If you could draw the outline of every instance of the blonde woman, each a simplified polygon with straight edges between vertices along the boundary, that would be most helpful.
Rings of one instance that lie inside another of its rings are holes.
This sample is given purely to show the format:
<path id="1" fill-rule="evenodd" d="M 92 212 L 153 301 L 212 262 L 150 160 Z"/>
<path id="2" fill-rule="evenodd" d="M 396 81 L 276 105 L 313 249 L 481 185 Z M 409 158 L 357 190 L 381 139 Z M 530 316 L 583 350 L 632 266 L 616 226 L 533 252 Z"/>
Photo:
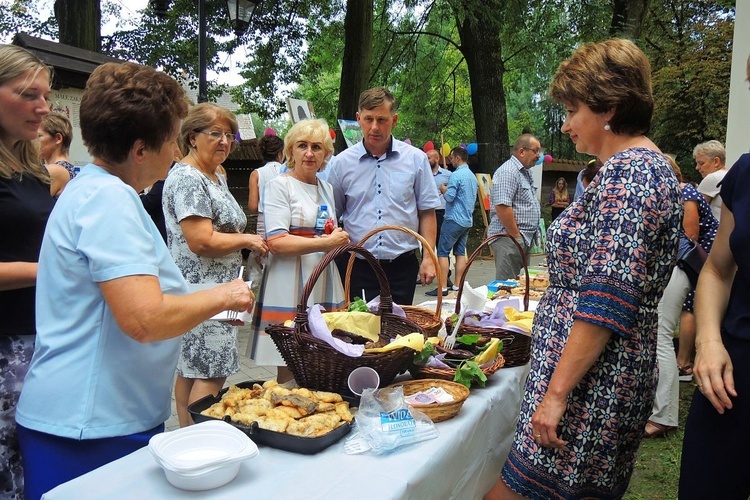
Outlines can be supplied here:
<path id="1" fill-rule="evenodd" d="M 294 125 L 284 139 L 284 151 L 290 171 L 268 181 L 264 190 L 262 210 L 265 220 L 266 237 L 270 252 L 270 261 L 261 285 L 253 326 L 255 335 L 250 354 L 257 364 L 279 367 L 278 381 L 289 380 L 291 376 L 273 342 L 264 330 L 269 323 L 281 323 L 294 317 L 302 290 L 312 271 L 326 252 L 349 242 L 349 234 L 339 228 L 331 185 L 316 175 L 325 167 L 333 151 L 333 145 L 326 122 L 322 120 L 303 120 Z M 317 281 L 308 304 L 321 304 L 328 310 L 341 306 L 344 301 L 343 288 L 336 265 L 331 264 Z M 318 212 L 324 204 L 335 228 L 329 234 L 315 235 L 315 224 Z"/>
<path id="2" fill-rule="evenodd" d="M 0 234 L 4 235 L 0 250 L 0 359 L 4 367 L 0 372 L 0 405 L 3 409 L 0 422 L 0 498 L 23 498 L 23 476 L 14 415 L 16 406 L 33 351 L 36 331 L 35 324 L 35 300 L 38 257 L 43 235 L 54 201 L 49 191 L 50 177 L 43 167 L 34 144 L 42 118 L 49 113 L 47 99 L 50 93 L 50 71 L 44 63 L 25 49 L 10 45 L 0 45 Z"/>

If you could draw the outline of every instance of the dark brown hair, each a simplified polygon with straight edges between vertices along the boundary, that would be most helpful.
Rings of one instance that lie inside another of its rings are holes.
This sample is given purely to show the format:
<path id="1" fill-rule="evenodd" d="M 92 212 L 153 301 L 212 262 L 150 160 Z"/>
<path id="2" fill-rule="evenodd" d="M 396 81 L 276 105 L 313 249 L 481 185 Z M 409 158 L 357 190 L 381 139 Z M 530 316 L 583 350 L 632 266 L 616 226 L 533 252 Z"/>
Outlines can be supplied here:
<path id="1" fill-rule="evenodd" d="M 359 111 L 374 109 L 384 104 L 389 104 L 391 113 L 395 113 L 396 109 L 395 97 L 389 90 L 384 87 L 376 87 L 363 91 L 360 96 L 358 107 Z"/>
<path id="2" fill-rule="evenodd" d="M 651 69 L 649 61 L 645 55 L 632 41 L 616 38 L 605 41 L 586 44 L 577 49 L 570 58 L 560 64 L 553 78 L 550 88 L 550 95 L 555 101 L 568 104 L 581 103 L 587 106 L 595 113 L 604 113 L 615 109 L 614 115 L 609 122 L 610 129 L 616 134 L 631 135 L 646 134 L 649 130 L 654 107 L 651 82 Z"/>
<path id="3" fill-rule="evenodd" d="M 187 115 L 188 105 L 184 90 L 173 78 L 150 67 L 130 62 L 122 63 L 106 63 L 96 68 L 87 81 L 80 107 L 80 123 L 82 139 L 91 155 L 115 163 L 123 163 L 136 140 L 141 139 L 149 151 L 158 151 L 174 133 L 173 124 Z"/>
<path id="4" fill-rule="evenodd" d="M 279 153 L 283 153 L 284 149 L 284 141 L 276 135 L 264 135 L 258 142 L 258 146 L 265 161 L 267 162 L 272 161 L 277 161 Z"/>

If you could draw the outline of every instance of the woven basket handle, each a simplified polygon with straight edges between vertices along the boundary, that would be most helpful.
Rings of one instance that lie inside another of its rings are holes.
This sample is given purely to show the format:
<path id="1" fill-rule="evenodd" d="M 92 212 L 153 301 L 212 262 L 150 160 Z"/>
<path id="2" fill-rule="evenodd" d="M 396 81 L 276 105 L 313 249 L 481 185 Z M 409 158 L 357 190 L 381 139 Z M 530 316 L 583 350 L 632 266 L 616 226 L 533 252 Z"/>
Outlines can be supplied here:
<path id="1" fill-rule="evenodd" d="M 394 225 L 385 225 L 374 229 L 367 233 L 356 245 L 361 246 L 371 237 L 379 232 L 387 230 L 397 230 L 408 234 L 414 237 L 422 243 L 423 249 L 431 258 L 434 263 L 436 271 L 436 277 L 439 287 L 441 276 L 441 271 L 438 259 L 434 251 L 425 239 L 419 234 L 412 230 L 402 226 Z M 352 254 L 349 260 L 346 272 L 345 283 L 345 296 L 347 300 L 350 296 L 350 282 L 351 274 L 353 269 L 355 256 Z M 442 294 L 438 292 L 435 317 L 441 320 Z"/>
<path id="2" fill-rule="evenodd" d="M 456 300 L 455 313 L 457 314 L 460 312 L 461 298 L 464 286 L 465 278 L 471 265 L 481 252 L 482 248 L 503 237 L 509 238 L 517 248 L 521 256 L 523 266 L 525 274 L 525 291 L 523 304 L 524 311 L 528 311 L 529 297 L 529 288 L 530 282 L 528 269 L 525 254 L 522 248 L 514 238 L 507 234 L 503 233 L 495 235 L 489 237 L 480 243 L 468 260 L 463 274 L 460 278 L 459 287 Z"/>
<path id="3" fill-rule="evenodd" d="M 313 270 L 302 291 L 300 302 L 297 307 L 297 311 L 295 319 L 295 329 L 299 329 L 302 325 L 307 323 L 308 319 L 307 308 L 307 302 L 318 279 L 326 267 L 337 257 L 348 252 L 356 253 L 362 255 L 369 263 L 372 267 L 378 279 L 381 288 L 379 314 L 393 312 L 393 302 L 388 282 L 384 272 L 378 261 L 370 252 L 359 246 L 349 244 L 337 247 L 333 250 L 325 254 L 321 260 Z"/>

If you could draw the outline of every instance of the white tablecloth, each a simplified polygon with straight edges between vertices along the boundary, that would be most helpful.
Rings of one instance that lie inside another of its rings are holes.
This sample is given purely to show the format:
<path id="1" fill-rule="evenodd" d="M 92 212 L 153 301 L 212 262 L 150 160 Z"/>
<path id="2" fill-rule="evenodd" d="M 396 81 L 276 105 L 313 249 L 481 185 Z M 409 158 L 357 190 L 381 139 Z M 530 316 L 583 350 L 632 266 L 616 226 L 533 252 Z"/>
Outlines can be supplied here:
<path id="1" fill-rule="evenodd" d="M 473 388 L 457 417 L 437 424 L 438 438 L 402 449 L 386 456 L 366 455 L 346 455 L 341 451 L 345 439 L 316 455 L 301 455 L 261 446 L 259 455 L 242 463 L 239 474 L 232 482 L 214 490 L 199 492 L 182 491 L 171 486 L 147 449 L 142 449 L 62 485 L 47 493 L 43 499 L 121 499 L 182 498 L 199 497 L 203 499 L 277 498 L 334 499 L 340 498 L 379 499 L 451 498 L 480 499 L 499 478 L 501 467 L 509 451 L 528 370 L 526 366 L 502 369 L 490 377 L 486 388 Z"/>

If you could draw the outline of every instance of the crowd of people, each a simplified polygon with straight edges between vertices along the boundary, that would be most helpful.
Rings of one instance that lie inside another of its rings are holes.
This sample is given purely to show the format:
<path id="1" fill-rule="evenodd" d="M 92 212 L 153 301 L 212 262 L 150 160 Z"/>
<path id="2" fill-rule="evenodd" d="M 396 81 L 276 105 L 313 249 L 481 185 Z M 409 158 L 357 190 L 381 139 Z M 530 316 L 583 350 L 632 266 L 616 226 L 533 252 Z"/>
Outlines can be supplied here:
<path id="1" fill-rule="evenodd" d="M 253 339 L 246 354 L 260 365 L 277 367 L 280 383 L 294 378 L 264 329 L 294 317 L 303 286 L 326 252 L 362 238 L 374 228 L 393 224 L 413 230 L 436 250 L 440 272 L 429 258 L 419 259 L 419 241 L 399 231 L 380 232 L 364 244 L 382 266 L 396 303 L 412 305 L 417 279 L 425 286 L 441 276 L 434 293 L 448 294 L 451 253 L 458 278 L 466 271 L 466 247 L 479 187 L 463 146 L 446 155 L 453 171 L 441 167 L 438 151 L 425 152 L 393 137 L 398 118 L 395 96 L 385 87 L 370 88 L 361 94 L 357 114 L 364 140 L 336 155 L 326 121 L 315 119 L 298 120 L 282 138 L 270 134 L 258 140 L 265 164 L 249 176 L 248 211 L 259 215 L 257 232 L 247 231 L 245 211 L 230 192 L 222 165 L 237 145 L 238 123 L 233 113 L 210 102 L 191 106 L 180 84 L 165 74 L 135 63 L 103 64 L 90 75 L 80 105 L 80 134 L 93 160 L 78 171 L 67 158 L 73 130 L 67 117 L 49 113 L 50 69 L 23 48 L 0 44 L 0 225 L 7 242 L 0 251 L 0 348 L 3 415 L 0 424 L 0 496 L 36 499 L 52 488 L 146 445 L 150 436 L 163 431 L 174 392 L 180 426 L 192 424 L 188 406 L 205 395 L 216 394 L 239 367 L 237 321 L 209 320 L 225 310 L 252 312 Z M 570 136 L 579 152 L 595 157 L 581 173 L 572 198 L 564 178 L 558 179 L 548 198 L 554 214 L 545 245 L 551 283 L 535 311 L 529 374 L 510 455 L 487 498 L 620 498 L 628 486 L 641 438 L 666 435 L 677 426 L 677 380 L 692 376 L 697 387 L 686 426 L 679 497 L 748 497 L 750 486 L 744 475 L 744 394 L 747 330 L 742 258 L 743 226 L 734 222 L 746 199 L 740 186 L 750 165 L 748 154 L 727 171 L 723 146 L 715 140 L 696 146 L 693 154 L 703 181 L 696 187 L 683 180 L 678 165 L 647 137 L 654 107 L 649 60 L 633 42 L 616 39 L 583 45 L 557 68 L 549 94 L 567 110 L 562 132 Z M 530 170 L 544 153 L 539 137 L 525 132 L 514 141 L 511 157 L 493 172 L 488 235 L 507 234 L 492 243 L 497 279 L 515 278 L 529 261 L 542 212 Z M 356 258 L 349 278 L 352 297 L 343 296 L 347 257 L 330 266 L 318 279 L 308 301 L 333 311 L 362 293 L 374 299 L 381 285 L 365 260 Z M 243 277 L 243 262 L 262 268 L 257 299 Z M 686 263 L 697 247 L 709 254 L 700 276 Z M 676 356 L 672 341 L 679 322 L 680 350 Z"/>

